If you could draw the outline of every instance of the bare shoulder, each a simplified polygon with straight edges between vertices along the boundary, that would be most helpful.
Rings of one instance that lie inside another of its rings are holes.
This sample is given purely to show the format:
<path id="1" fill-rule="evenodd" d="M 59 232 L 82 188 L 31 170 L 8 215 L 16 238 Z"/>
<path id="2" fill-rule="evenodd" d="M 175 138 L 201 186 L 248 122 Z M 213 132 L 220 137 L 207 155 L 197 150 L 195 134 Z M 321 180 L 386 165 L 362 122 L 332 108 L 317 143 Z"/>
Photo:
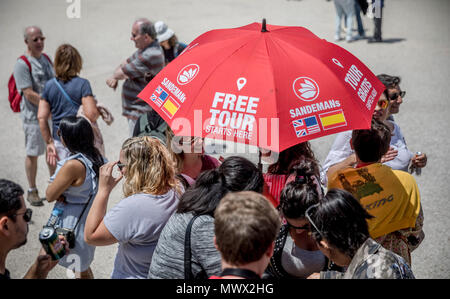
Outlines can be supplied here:
<path id="1" fill-rule="evenodd" d="M 80 161 L 76 159 L 66 161 L 60 170 L 63 171 L 65 173 L 71 174 L 71 177 L 77 177 L 84 176 L 85 174 L 86 168 L 83 162 Z"/>

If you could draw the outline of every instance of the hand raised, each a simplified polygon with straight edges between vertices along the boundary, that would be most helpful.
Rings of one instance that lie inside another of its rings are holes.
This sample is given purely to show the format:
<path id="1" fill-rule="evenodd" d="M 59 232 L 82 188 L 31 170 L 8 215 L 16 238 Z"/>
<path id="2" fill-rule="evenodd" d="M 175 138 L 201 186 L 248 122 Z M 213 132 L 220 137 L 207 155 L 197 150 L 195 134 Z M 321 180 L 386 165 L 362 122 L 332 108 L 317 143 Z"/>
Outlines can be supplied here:
<path id="1" fill-rule="evenodd" d="M 123 176 L 121 172 L 117 178 L 115 178 L 112 174 L 114 167 L 118 162 L 118 161 L 114 162 L 110 162 L 105 164 L 101 167 L 100 168 L 99 185 L 99 189 L 109 192 L 113 191 L 112 190 L 122 178 Z"/>

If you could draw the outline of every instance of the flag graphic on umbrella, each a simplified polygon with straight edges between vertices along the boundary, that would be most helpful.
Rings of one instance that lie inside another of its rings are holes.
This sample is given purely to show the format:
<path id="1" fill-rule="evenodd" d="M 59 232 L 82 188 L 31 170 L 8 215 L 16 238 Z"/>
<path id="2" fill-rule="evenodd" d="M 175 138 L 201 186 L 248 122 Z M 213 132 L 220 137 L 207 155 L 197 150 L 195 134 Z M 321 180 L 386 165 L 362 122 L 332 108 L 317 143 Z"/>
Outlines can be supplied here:
<path id="1" fill-rule="evenodd" d="M 297 136 L 298 137 L 300 137 L 320 132 L 320 128 L 316 118 L 315 116 L 305 118 L 296 120 L 295 119 L 292 123 Z"/>
<path id="2" fill-rule="evenodd" d="M 337 110 L 325 113 L 319 114 L 319 117 L 321 121 L 323 129 L 326 130 L 332 129 L 344 126 L 348 125 L 347 124 L 343 111 L 340 109 L 341 110 Z"/>
<path id="3" fill-rule="evenodd" d="M 180 107 L 180 105 L 171 97 L 169 97 L 162 106 L 161 109 L 171 120 Z"/>
<path id="4" fill-rule="evenodd" d="M 265 20 L 261 23 L 253 23 L 242 27 L 211 30 L 201 35 L 189 44 L 185 51 L 158 73 L 138 96 L 158 112 L 174 131 L 175 135 L 219 139 L 253 145 L 273 151 L 280 152 L 299 143 L 343 131 L 370 127 L 373 112 L 379 97 L 385 88 L 381 81 L 356 57 L 345 49 L 318 37 L 305 28 L 292 26 L 266 25 Z"/>
<path id="5" fill-rule="evenodd" d="M 161 107 L 168 96 L 168 93 L 162 89 L 159 85 L 155 90 L 155 91 L 150 98 L 158 107 Z"/>

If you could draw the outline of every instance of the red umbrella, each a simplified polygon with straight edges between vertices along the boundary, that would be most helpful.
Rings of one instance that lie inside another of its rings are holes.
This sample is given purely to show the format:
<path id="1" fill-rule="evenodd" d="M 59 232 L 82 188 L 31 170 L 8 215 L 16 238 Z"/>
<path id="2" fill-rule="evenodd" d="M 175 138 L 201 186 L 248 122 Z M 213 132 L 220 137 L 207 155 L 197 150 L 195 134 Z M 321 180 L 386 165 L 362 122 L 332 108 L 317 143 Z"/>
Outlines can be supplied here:
<path id="1" fill-rule="evenodd" d="M 266 25 L 264 19 L 262 24 L 256 23 L 237 28 L 213 30 L 205 33 L 194 40 L 183 53 L 163 69 L 138 96 L 145 101 L 165 119 L 177 135 L 188 136 L 198 136 L 249 144 L 279 152 L 298 143 L 346 130 L 369 128 L 373 111 L 384 86 L 360 60 L 343 48 L 319 38 L 303 27 Z"/>

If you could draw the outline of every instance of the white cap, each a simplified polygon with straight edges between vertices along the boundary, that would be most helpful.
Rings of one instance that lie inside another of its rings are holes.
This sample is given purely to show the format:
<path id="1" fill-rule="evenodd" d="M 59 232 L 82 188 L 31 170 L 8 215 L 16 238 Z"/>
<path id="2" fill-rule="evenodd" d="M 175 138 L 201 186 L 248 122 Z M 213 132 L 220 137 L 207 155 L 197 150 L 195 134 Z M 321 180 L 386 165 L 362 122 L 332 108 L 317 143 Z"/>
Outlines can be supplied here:
<path id="1" fill-rule="evenodd" d="M 157 21 L 154 25 L 157 34 L 157 38 L 160 43 L 169 39 L 174 35 L 174 31 L 169 28 L 168 27 L 163 21 Z"/>

